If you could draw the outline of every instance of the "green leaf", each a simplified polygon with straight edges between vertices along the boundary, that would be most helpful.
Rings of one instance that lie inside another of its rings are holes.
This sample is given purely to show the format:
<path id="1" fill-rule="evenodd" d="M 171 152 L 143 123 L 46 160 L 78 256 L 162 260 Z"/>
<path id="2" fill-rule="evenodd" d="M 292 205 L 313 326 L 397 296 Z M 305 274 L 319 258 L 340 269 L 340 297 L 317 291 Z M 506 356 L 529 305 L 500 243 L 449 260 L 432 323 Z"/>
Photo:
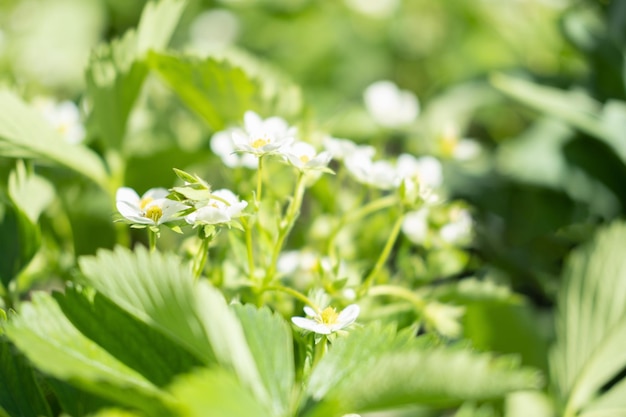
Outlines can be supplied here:
<path id="1" fill-rule="evenodd" d="M 601 388 L 619 374 L 626 366 L 626 351 L 624 347 L 626 340 L 626 282 L 622 279 L 626 274 L 626 259 L 623 255 L 622 247 L 626 237 L 626 224 L 618 222 L 602 229 L 590 243 L 573 251 L 566 264 L 563 275 L 565 283 L 559 298 L 559 312 L 556 323 L 557 341 L 551 356 L 552 373 L 561 397 L 566 405 L 564 416 L 573 416 L 598 395 Z M 603 401 L 601 397 L 595 401 Z"/>
<path id="2" fill-rule="evenodd" d="M 226 60 L 219 60 L 211 57 L 204 59 L 188 56 L 179 56 L 154 53 L 148 53 L 147 64 L 158 73 L 189 107 L 200 115 L 213 130 L 220 130 L 232 123 L 241 122 L 244 113 L 248 110 L 259 111 L 262 107 L 261 90 L 257 82 L 250 77 L 243 69 L 232 64 Z"/>
<path id="3" fill-rule="evenodd" d="M 51 412 L 31 369 L 23 355 L 17 352 L 11 344 L 4 337 L 0 336 L 0 385 L 2 388 L 0 391 L 0 407 L 6 411 L 7 415 L 29 417 L 52 416 Z"/>
<path id="4" fill-rule="evenodd" d="M 93 50 L 86 74 L 88 92 L 93 101 L 92 116 L 101 137 L 109 147 L 120 149 L 125 134 L 128 118 L 148 71 L 143 60 L 147 51 L 153 49 L 161 49 L 166 47 L 186 5 L 186 0 L 162 0 L 158 2 L 149 2 L 143 11 L 137 32 L 129 31 L 119 40 L 115 40 L 109 45 L 101 45 Z"/>
<path id="5" fill-rule="evenodd" d="M 182 377 L 173 384 L 170 389 L 175 399 L 179 401 L 179 417 L 204 417 L 208 416 L 217 417 L 270 417 L 275 416 L 266 412 L 249 392 L 241 386 L 237 379 L 232 374 L 220 369 L 207 369 Z"/>
<path id="6" fill-rule="evenodd" d="M 143 247 L 137 247 L 134 253 L 127 249 L 119 247 L 112 251 L 100 250 L 95 257 L 83 257 L 78 261 L 85 281 L 113 302 L 140 320 L 161 332 L 196 356 L 202 363 L 210 364 L 215 362 L 215 356 L 213 352 L 199 312 L 200 304 L 195 294 L 194 279 L 190 268 L 183 264 L 179 258 L 171 254 L 150 253 Z"/>
<path id="7" fill-rule="evenodd" d="M 127 411 L 128 410 L 112 409 L 107 409 L 99 412 L 95 414 L 92 414 L 91 417 L 142 417 L 142 415 Z"/>
<path id="8" fill-rule="evenodd" d="M 494 359 L 491 355 L 474 353 L 467 350 L 444 348 L 424 349 L 405 337 L 398 339 L 392 330 L 375 326 L 368 326 L 355 330 L 346 337 L 338 340 L 329 352 L 318 364 L 312 373 L 307 391 L 313 401 L 309 405 L 307 416 L 337 415 L 395 408 L 414 404 L 441 406 L 457 405 L 467 400 L 481 401 L 500 398 L 512 391 L 537 388 L 540 383 L 537 371 L 519 368 L 506 358 Z"/>
<path id="9" fill-rule="evenodd" d="M 165 395 L 140 375 L 117 360 L 73 327 L 50 295 L 43 293 L 34 293 L 32 302 L 22 304 L 20 314 L 13 317 L 6 326 L 6 334 L 34 365 L 44 373 L 101 396 L 133 408 L 138 408 L 156 416 L 165 415 Z"/>
<path id="10" fill-rule="evenodd" d="M 606 133 L 600 122 L 600 104 L 583 93 L 567 92 L 555 88 L 538 85 L 530 81 L 501 74 L 496 74 L 491 77 L 492 84 L 502 92 L 543 113 L 557 117 L 575 127 L 598 138 L 602 138 Z"/>
<path id="11" fill-rule="evenodd" d="M 216 289 L 212 287 L 205 281 L 200 281 L 196 287 L 196 292 L 198 299 L 199 311 L 216 357 L 220 365 L 233 370 L 241 383 L 251 391 L 260 403 L 264 405 L 267 409 L 271 409 L 273 403 L 263 382 L 247 342 L 242 326 L 234 312 L 230 309 L 221 293 Z"/>
<path id="12" fill-rule="evenodd" d="M 90 414 L 107 407 L 114 407 L 117 403 L 76 386 L 74 386 L 67 382 L 54 378 L 48 377 L 45 381 L 52 391 L 62 410 L 69 416 L 82 416 Z"/>
<path id="13" fill-rule="evenodd" d="M 32 221 L 23 211 L 12 203 L 9 203 L 4 205 L 0 205 L 0 247 L 2 251 L 2 256 L 0 256 L 0 282 L 7 288 L 12 280 L 16 278 L 22 269 L 26 267 L 39 249 L 41 242 L 41 235 L 38 225 Z"/>
<path id="14" fill-rule="evenodd" d="M 580 415 L 583 417 L 626 417 L 626 379 L 624 379 L 599 398 L 591 402 L 583 411 Z"/>
<path id="15" fill-rule="evenodd" d="M 11 172 L 9 176 L 8 189 L 9 196 L 14 203 L 19 206 L 33 223 L 37 222 L 42 211 L 51 203 L 55 196 L 55 191 L 53 186 L 46 179 L 31 172 L 27 172 L 26 165 L 19 160 L 15 170 Z"/>
<path id="16" fill-rule="evenodd" d="M 84 291 L 68 286 L 63 294 L 58 293 L 54 295 L 65 315 L 83 334 L 105 349 L 118 360 L 139 373 L 157 386 L 164 386 L 170 383 L 176 375 L 189 372 L 202 364 L 188 352 L 161 333 L 134 317 L 100 294 L 96 294 L 91 297 Z"/>
<path id="17" fill-rule="evenodd" d="M 103 188 L 107 190 L 108 175 L 103 163 L 98 155 L 86 147 L 69 144 L 35 111 L 14 94 L 6 90 L 0 92 L 0 155 L 18 158 L 36 158 L 51 162 L 70 169 L 88 178 Z"/>
<path id="18" fill-rule="evenodd" d="M 293 344 L 290 328 L 282 317 L 266 308 L 258 309 L 250 305 L 235 305 L 234 308 L 243 328 L 247 342 L 266 389 L 272 401 L 271 409 L 272 415 L 283 416 L 288 415 L 290 408 L 295 378 Z"/>

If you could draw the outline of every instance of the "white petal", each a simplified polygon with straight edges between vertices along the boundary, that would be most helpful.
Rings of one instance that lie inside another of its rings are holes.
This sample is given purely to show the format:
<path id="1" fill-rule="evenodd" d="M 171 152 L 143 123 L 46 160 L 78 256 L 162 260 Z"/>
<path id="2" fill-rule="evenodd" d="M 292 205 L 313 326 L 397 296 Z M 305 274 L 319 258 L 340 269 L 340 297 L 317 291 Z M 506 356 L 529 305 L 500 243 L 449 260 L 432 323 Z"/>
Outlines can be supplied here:
<path id="1" fill-rule="evenodd" d="M 126 218 L 131 220 L 135 217 L 141 217 L 142 215 L 140 210 L 136 206 L 129 203 L 125 201 L 119 201 L 119 199 L 116 203 L 116 207 L 119 213 Z"/>
<path id="2" fill-rule="evenodd" d="M 291 319 L 294 324 L 302 329 L 311 331 L 320 334 L 330 334 L 331 332 L 330 328 L 327 326 L 319 323 L 313 320 L 308 319 L 301 317 L 292 317 Z"/>
<path id="3" fill-rule="evenodd" d="M 127 187 L 122 187 L 117 189 L 116 196 L 116 202 L 124 202 L 132 206 L 139 207 L 140 198 L 136 191 L 131 188 Z"/>
<path id="4" fill-rule="evenodd" d="M 162 215 L 158 222 L 159 224 L 167 222 L 178 217 L 174 216 L 179 212 L 188 208 L 189 207 L 179 202 L 167 199 L 154 200 L 159 202 L 160 206 L 162 210 Z"/>
<path id="5" fill-rule="evenodd" d="M 143 194 L 142 199 L 149 197 L 155 200 L 158 199 L 162 199 L 166 197 L 169 193 L 167 189 L 160 187 L 156 188 L 152 188 L 148 190 Z"/>
<path id="6" fill-rule="evenodd" d="M 235 149 L 232 137 L 232 132 L 228 131 L 219 131 L 214 134 L 211 139 L 210 143 L 210 147 L 213 152 L 223 158 L 233 153 Z"/>
<path id="7" fill-rule="evenodd" d="M 253 111 L 247 111 L 244 115 L 244 124 L 245 128 L 248 133 L 256 132 L 263 129 L 263 122 L 259 115 Z"/>
<path id="8" fill-rule="evenodd" d="M 343 328 L 348 326 L 354 322 L 358 316 L 360 312 L 360 307 L 356 304 L 351 304 L 344 309 L 337 317 L 337 325 L 339 325 Z"/>
<path id="9" fill-rule="evenodd" d="M 228 223 L 231 220 L 226 211 L 215 207 L 210 206 L 206 206 L 201 208 L 194 212 L 195 216 L 195 222 L 210 224 Z"/>
<path id="10" fill-rule="evenodd" d="M 469 139 L 461 139 L 457 145 L 454 151 L 454 158 L 461 160 L 465 160 L 472 159 L 480 153 L 481 149 L 480 145 L 476 141 Z"/>
<path id="11" fill-rule="evenodd" d="M 318 315 L 313 308 L 309 306 L 305 306 L 303 309 L 306 315 L 310 317 L 317 317 Z"/>

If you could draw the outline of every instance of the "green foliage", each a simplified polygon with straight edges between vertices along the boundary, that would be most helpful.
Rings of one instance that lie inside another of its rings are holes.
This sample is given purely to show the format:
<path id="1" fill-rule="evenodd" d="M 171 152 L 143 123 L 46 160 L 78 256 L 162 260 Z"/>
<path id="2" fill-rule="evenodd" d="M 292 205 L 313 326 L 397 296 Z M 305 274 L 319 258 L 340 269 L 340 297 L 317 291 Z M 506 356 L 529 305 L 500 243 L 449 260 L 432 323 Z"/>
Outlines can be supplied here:
<path id="1" fill-rule="evenodd" d="M 164 414 L 165 406 L 159 390 L 139 374 L 126 366 L 78 331 L 64 315 L 52 297 L 43 293 L 34 294 L 32 303 L 22 305 L 19 315 L 14 316 L 6 326 L 6 333 L 9 338 L 39 370 L 55 378 L 71 383 L 91 392 L 130 407 L 141 409 L 156 416 Z"/>
<path id="2" fill-rule="evenodd" d="M 128 118 L 148 72 L 144 62 L 146 52 L 152 49 L 162 49 L 166 47 L 182 13 L 186 5 L 186 0 L 162 0 L 158 2 L 149 2 L 143 12 L 137 32 L 129 31 L 120 39 L 113 42 L 109 45 L 101 45 L 92 53 L 86 74 L 88 91 L 93 101 L 92 117 L 102 140 L 111 148 L 119 149 L 124 138 Z"/>
<path id="3" fill-rule="evenodd" d="M 57 293 L 53 295 L 65 315 L 79 331 L 106 350 L 112 355 L 129 367 L 134 369 L 155 385 L 162 387 L 170 383 L 175 376 L 181 373 L 190 372 L 192 368 L 200 366 L 200 362 L 187 351 L 159 332 L 131 315 L 98 293 L 89 296 L 88 291 L 81 291 L 69 285 L 63 294 Z"/>
<path id="4" fill-rule="evenodd" d="M 626 354 L 623 348 L 626 338 L 626 289 L 623 277 L 626 273 L 626 261 L 621 250 L 622 244 L 626 238 L 626 224 L 615 223 L 600 230 L 592 242 L 574 251 L 569 258 L 564 271 L 565 285 L 559 299 L 559 313 L 557 319 L 557 330 L 558 340 L 551 357 L 552 373 L 565 409 L 564 413 L 566 417 L 577 415 L 620 415 L 626 412 L 623 396 L 625 383 L 613 380 L 626 367 Z"/>
<path id="5" fill-rule="evenodd" d="M 0 206 L 0 247 L 3 248 L 3 253 L 0 259 L 0 281 L 7 289 L 11 282 L 16 278 L 19 273 L 30 261 L 36 253 L 39 248 L 41 238 L 39 229 L 35 223 L 18 207 L 11 203 Z"/>
<path id="6" fill-rule="evenodd" d="M 249 305 L 235 305 L 234 309 L 243 329 L 247 343 L 254 358 L 255 363 L 271 401 L 270 408 L 273 415 L 284 416 L 288 415 L 294 388 L 295 376 L 293 346 L 290 328 L 278 314 L 272 313 L 267 308 L 257 309 Z"/>
<path id="7" fill-rule="evenodd" d="M 36 417 L 52 415 L 49 407 L 36 380 L 34 372 L 24 356 L 18 352 L 10 342 L 0 334 L 0 385 L 2 388 L 0 391 L 0 409 L 4 409 L 7 415 L 13 416 Z"/>
<path id="8" fill-rule="evenodd" d="M 529 369 L 520 369 L 506 358 L 495 359 L 489 355 L 472 353 L 466 350 L 453 350 L 445 348 L 420 349 L 406 337 L 396 338 L 393 329 L 367 325 L 364 329 L 355 330 L 334 344 L 332 349 L 320 362 L 312 373 L 307 391 L 313 403 L 308 405 L 307 416 L 340 415 L 350 412 L 363 412 L 414 404 L 426 404 L 438 406 L 449 406 L 461 403 L 466 400 L 486 400 L 499 397 L 511 391 L 538 388 L 540 384 L 539 374 Z"/>
<path id="9" fill-rule="evenodd" d="M 150 254 L 146 249 L 139 247 L 135 253 L 119 247 L 113 252 L 101 250 L 96 257 L 82 257 L 79 262 L 86 283 L 141 321 L 158 330 L 184 347 L 201 361 L 206 364 L 214 363 L 215 359 L 200 313 L 200 308 L 193 285 L 193 277 L 189 268 L 181 267 L 180 259 L 173 255 Z"/>
<path id="10" fill-rule="evenodd" d="M 2 155 L 17 158 L 30 158 L 41 159 L 70 169 L 88 178 L 105 189 L 107 188 L 108 175 L 102 161 L 98 155 L 89 149 L 67 143 L 61 137 L 45 120 L 12 92 L 0 90 L 0 151 Z"/>
<path id="11" fill-rule="evenodd" d="M 233 65 L 227 61 L 210 58 L 202 59 L 194 57 L 188 57 L 151 53 L 148 57 L 148 65 L 160 75 L 188 106 L 200 115 L 213 130 L 220 130 L 230 124 L 241 120 L 246 110 L 258 110 L 263 106 L 260 97 L 260 86 L 250 78 L 242 68 Z"/>
<path id="12" fill-rule="evenodd" d="M 233 375 L 223 370 L 213 369 L 209 370 L 203 370 L 194 374 L 185 376 L 176 381 L 170 389 L 173 396 L 179 402 L 178 409 L 178 417 L 203 417 L 208 414 L 218 417 L 229 417 L 233 416 L 250 417 L 270 417 L 274 414 L 269 414 L 241 384 Z"/>

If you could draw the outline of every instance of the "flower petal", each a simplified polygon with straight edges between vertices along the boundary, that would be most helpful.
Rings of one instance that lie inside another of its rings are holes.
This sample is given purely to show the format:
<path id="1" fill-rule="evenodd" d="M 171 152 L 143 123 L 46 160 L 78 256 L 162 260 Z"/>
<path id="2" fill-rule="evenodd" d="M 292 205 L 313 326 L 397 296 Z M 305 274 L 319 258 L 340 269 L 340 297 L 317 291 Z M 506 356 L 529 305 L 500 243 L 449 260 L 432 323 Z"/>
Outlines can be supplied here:
<path id="1" fill-rule="evenodd" d="M 358 316 L 360 312 L 360 307 L 356 304 L 351 304 L 344 309 L 337 317 L 337 324 L 342 326 L 339 328 L 343 328 L 348 326 L 354 322 Z"/>
<path id="2" fill-rule="evenodd" d="M 119 187 L 116 193 L 116 202 L 124 202 L 132 206 L 139 207 L 140 198 L 136 191 L 131 188 L 127 187 Z"/>
<path id="3" fill-rule="evenodd" d="M 318 315 L 313 308 L 309 306 L 305 306 L 303 309 L 306 315 L 310 317 L 317 317 Z"/>
<path id="4" fill-rule="evenodd" d="M 301 317 L 292 317 L 291 319 L 294 324 L 299 327 L 305 330 L 311 331 L 320 334 L 326 334 L 326 335 L 331 333 L 331 329 L 327 326 L 319 323 L 313 320 L 308 319 Z"/>

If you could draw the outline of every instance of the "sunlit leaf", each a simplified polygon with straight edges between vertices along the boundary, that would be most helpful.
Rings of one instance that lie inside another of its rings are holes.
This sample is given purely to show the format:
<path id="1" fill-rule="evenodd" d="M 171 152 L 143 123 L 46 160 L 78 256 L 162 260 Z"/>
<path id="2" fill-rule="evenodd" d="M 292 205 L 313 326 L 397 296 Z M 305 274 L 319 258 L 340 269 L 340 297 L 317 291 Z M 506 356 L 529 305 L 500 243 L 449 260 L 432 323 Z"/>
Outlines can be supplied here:
<path id="1" fill-rule="evenodd" d="M 86 147 L 69 144 L 35 111 L 14 94 L 6 90 L 0 92 L 0 155 L 19 158 L 36 158 L 63 166 L 83 175 L 102 187 L 106 189 L 108 175 L 102 161 L 98 155 Z"/>
<path id="2" fill-rule="evenodd" d="M 205 364 L 213 363 L 215 359 L 210 342 L 199 314 L 199 308 L 194 287 L 194 279 L 190 268 L 180 262 L 179 258 L 171 254 L 149 253 L 144 247 L 137 247 L 135 252 L 119 247 L 112 251 L 100 250 L 96 257 L 83 257 L 78 261 L 87 283 L 119 306 L 144 322 L 157 329 L 188 350 Z"/>
<path id="3" fill-rule="evenodd" d="M 184 376 L 177 380 L 170 388 L 171 392 L 175 399 L 179 401 L 178 415 L 182 417 L 204 417 L 208 416 L 217 417 L 272 417 L 273 415 L 266 412 L 255 399 L 247 389 L 243 388 L 236 378 L 231 374 L 223 370 L 217 369 L 211 369 Z"/>
<path id="4" fill-rule="evenodd" d="M 66 316 L 83 334 L 101 346 L 117 359 L 138 372 L 147 379 L 158 386 L 168 385 L 176 375 L 189 372 L 202 364 L 188 352 L 158 331 L 137 319 L 101 295 L 96 293 L 91 297 L 84 291 L 80 291 L 73 287 L 67 287 L 64 294 L 55 294 L 55 298 Z"/>
<path id="5" fill-rule="evenodd" d="M 623 278 L 626 274 L 626 259 L 623 255 L 622 247 L 626 236 L 626 226 L 622 223 L 615 223 L 610 226 L 602 229 L 590 243 L 574 251 L 567 262 L 564 273 L 565 285 L 559 299 L 559 313 L 557 317 L 557 342 L 551 356 L 552 372 L 561 397 L 566 405 L 564 416 L 571 416 L 580 411 L 593 399 L 597 407 L 604 401 L 614 405 L 615 394 L 604 400 L 602 396 L 595 400 L 601 388 L 619 374 L 626 365 L 626 352 L 623 347 L 626 342 L 626 283 Z M 626 405 L 626 401 L 622 396 L 619 404 Z"/>
<path id="6" fill-rule="evenodd" d="M 49 375 L 96 394 L 114 401 L 134 408 L 138 408 L 157 416 L 164 413 L 166 396 L 140 375 L 117 360 L 93 342 L 84 336 L 69 322 L 51 296 L 43 293 L 35 293 L 31 303 L 22 304 L 19 315 L 14 316 L 6 326 L 6 333 L 9 338 L 28 358 L 38 369 Z"/>
<path id="7" fill-rule="evenodd" d="M 290 328 L 282 317 L 266 308 L 258 309 L 250 305 L 234 305 L 235 311 L 241 323 L 246 339 L 260 375 L 272 401 L 272 411 L 274 415 L 287 415 L 292 397 L 295 376 L 293 350 L 293 344 Z"/>
<path id="8" fill-rule="evenodd" d="M 362 412 L 387 409 L 414 404 L 441 406 L 457 405 L 467 400 L 483 400 L 496 399 L 516 390 L 537 388 L 541 382 L 537 371 L 521 368 L 505 358 L 495 359 L 492 355 L 474 353 L 468 350 L 443 348 L 420 349 L 409 340 L 396 341 L 393 332 L 387 329 L 382 331 L 378 326 L 368 326 L 352 331 L 347 337 L 338 340 L 313 371 L 307 392 L 311 395 L 313 402 L 307 416 L 340 415 L 350 412 Z"/>

